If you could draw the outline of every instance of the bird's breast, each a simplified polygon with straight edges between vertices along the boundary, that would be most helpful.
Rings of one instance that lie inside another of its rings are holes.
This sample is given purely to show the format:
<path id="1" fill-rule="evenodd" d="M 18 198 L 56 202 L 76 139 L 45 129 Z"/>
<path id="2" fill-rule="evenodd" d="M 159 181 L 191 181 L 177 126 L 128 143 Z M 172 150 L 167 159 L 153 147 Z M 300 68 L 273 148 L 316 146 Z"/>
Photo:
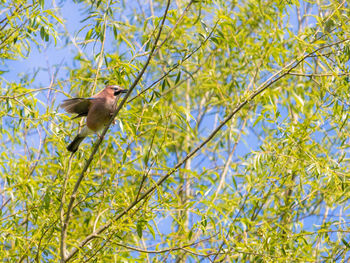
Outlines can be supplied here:
<path id="1" fill-rule="evenodd" d="M 99 130 L 103 129 L 104 127 L 109 121 L 113 113 L 114 103 L 115 102 L 107 101 L 100 101 L 93 104 L 90 109 L 87 116 L 87 124 L 88 128 L 96 132 Z"/>

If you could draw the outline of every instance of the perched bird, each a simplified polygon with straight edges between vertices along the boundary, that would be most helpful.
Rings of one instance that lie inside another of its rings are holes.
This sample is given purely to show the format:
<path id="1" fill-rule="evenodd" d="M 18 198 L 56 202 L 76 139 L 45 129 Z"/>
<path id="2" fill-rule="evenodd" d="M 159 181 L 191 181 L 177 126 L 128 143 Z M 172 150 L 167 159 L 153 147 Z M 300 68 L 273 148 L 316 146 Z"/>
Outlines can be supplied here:
<path id="1" fill-rule="evenodd" d="M 77 151 L 80 144 L 84 139 L 84 138 L 90 134 L 95 133 L 103 128 L 109 121 L 114 112 L 115 108 L 116 102 L 120 97 L 123 93 L 127 93 L 128 90 L 115 85 L 107 86 L 101 91 L 95 95 L 90 98 L 76 98 L 64 100 L 60 107 L 64 109 L 67 113 L 74 113 L 79 114 L 72 119 L 81 117 L 86 116 L 86 125 L 68 146 L 67 150 L 73 153 Z"/>

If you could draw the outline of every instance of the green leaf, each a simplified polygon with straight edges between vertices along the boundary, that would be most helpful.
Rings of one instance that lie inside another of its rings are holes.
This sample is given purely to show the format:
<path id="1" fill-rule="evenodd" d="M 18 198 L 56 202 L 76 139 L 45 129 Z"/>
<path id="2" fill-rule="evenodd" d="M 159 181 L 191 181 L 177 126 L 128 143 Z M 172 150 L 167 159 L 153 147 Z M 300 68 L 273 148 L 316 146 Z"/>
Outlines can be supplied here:
<path id="1" fill-rule="evenodd" d="M 343 238 L 341 240 L 344 245 L 349 249 L 350 249 L 350 246 L 348 242 Z"/>
<path id="2" fill-rule="evenodd" d="M 114 38 L 117 39 L 118 37 L 118 31 L 116 26 L 114 24 L 113 26 L 113 30 Z"/>
<path id="3" fill-rule="evenodd" d="M 85 40 L 90 40 L 93 32 L 93 31 L 92 27 L 91 30 L 90 28 L 85 37 Z"/>
<path id="4" fill-rule="evenodd" d="M 44 40 L 46 35 L 45 30 L 46 29 L 42 26 L 40 30 L 40 35 L 42 40 Z"/>
<path id="5" fill-rule="evenodd" d="M 122 163 L 125 163 L 127 156 L 127 151 L 126 149 L 123 153 L 122 158 Z"/>
<path id="6" fill-rule="evenodd" d="M 166 78 L 165 78 L 162 83 L 161 88 L 162 93 L 165 89 L 167 85 L 168 86 L 169 83 L 167 82 Z"/>
<path id="7" fill-rule="evenodd" d="M 181 76 L 181 71 L 179 71 L 176 78 L 175 82 L 175 86 L 180 80 Z"/>
<path id="8" fill-rule="evenodd" d="M 207 26 L 201 18 L 200 22 L 202 26 L 202 27 L 205 31 L 207 34 L 209 31 L 209 30 Z"/>
<path id="9" fill-rule="evenodd" d="M 144 225 L 143 221 L 139 221 L 136 226 L 137 233 L 140 239 L 141 237 L 142 239 L 143 231 L 143 225 Z"/>
<path id="10" fill-rule="evenodd" d="M 148 166 L 148 163 L 150 151 L 147 151 L 145 155 L 144 156 L 144 160 L 143 160 L 145 165 Z"/>
<path id="11" fill-rule="evenodd" d="M 45 9 L 44 8 L 45 1 L 43 0 L 39 0 L 39 2 L 41 9 Z"/>
<path id="12" fill-rule="evenodd" d="M 156 234 L 153 228 L 150 224 L 146 222 L 147 227 L 151 234 L 154 240 L 156 239 Z"/>

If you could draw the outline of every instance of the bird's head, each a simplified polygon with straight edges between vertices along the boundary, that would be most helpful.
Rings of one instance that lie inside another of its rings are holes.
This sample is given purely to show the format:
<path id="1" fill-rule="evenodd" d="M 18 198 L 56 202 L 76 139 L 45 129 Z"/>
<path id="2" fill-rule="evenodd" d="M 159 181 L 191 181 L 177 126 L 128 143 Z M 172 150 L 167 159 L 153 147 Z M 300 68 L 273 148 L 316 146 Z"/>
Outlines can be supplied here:
<path id="1" fill-rule="evenodd" d="M 110 93 L 114 95 L 114 96 L 118 96 L 124 93 L 126 93 L 129 91 L 126 89 L 124 89 L 116 85 L 110 85 L 105 88 L 108 89 L 108 93 Z"/>

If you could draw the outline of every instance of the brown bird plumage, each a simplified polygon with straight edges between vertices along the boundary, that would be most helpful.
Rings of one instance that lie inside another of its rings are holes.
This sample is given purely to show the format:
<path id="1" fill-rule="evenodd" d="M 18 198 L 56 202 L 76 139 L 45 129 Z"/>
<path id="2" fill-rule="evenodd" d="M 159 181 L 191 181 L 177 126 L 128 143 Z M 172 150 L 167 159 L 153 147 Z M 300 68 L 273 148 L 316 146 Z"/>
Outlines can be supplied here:
<path id="1" fill-rule="evenodd" d="M 64 109 L 67 113 L 76 113 L 77 115 L 73 119 L 85 116 L 87 116 L 86 121 L 86 125 L 81 131 L 67 147 L 68 151 L 73 153 L 77 151 L 80 144 L 87 135 L 94 133 L 102 129 L 109 121 L 115 109 L 116 102 L 122 94 L 127 92 L 127 90 L 115 85 L 110 85 L 105 87 L 102 91 L 95 95 L 90 98 L 76 98 L 64 100 L 60 107 Z"/>

